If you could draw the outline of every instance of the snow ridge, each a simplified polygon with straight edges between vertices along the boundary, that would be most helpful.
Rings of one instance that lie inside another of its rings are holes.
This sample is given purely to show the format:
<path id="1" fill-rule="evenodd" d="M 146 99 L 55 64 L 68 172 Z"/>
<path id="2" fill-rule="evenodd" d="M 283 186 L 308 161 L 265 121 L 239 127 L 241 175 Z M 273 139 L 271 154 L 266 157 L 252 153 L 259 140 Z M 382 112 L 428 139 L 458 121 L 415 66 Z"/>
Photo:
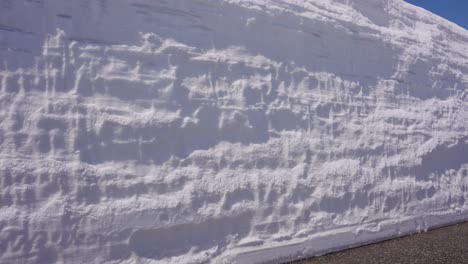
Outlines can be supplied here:
<path id="1" fill-rule="evenodd" d="M 436 226 L 467 220 L 468 154 L 468 31 L 400 0 L 118 0 L 106 1 L 22 0 L 0 2 L 0 262 L 57 263 L 258 263 L 295 259 L 428 229 Z"/>

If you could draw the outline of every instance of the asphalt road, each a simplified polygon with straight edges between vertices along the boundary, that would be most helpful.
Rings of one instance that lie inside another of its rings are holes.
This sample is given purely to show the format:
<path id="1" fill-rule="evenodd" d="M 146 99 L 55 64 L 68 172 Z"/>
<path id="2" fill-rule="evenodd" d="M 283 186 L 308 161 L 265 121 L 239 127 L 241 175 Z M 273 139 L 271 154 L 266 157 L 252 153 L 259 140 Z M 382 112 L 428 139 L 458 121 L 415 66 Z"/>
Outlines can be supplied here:
<path id="1" fill-rule="evenodd" d="M 461 224 L 437 229 L 424 233 L 412 235 L 401 238 L 356 248 L 296 262 L 292 262 L 292 264 L 390 264 L 435 264 L 439 263 L 448 264 L 468 264 L 468 223 Z"/>

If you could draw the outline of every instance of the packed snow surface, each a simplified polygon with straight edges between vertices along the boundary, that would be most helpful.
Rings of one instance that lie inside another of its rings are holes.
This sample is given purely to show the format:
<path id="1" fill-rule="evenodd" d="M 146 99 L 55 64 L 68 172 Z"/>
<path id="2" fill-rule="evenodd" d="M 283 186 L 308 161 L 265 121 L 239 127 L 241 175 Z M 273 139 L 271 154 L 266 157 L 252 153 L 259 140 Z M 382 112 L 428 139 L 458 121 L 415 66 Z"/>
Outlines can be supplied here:
<path id="1" fill-rule="evenodd" d="M 430 13 L 398 0 L 1 0 L 0 9 L 0 263 L 260 263 L 305 257 L 468 219 L 467 195 L 468 179 L 468 31 Z"/>

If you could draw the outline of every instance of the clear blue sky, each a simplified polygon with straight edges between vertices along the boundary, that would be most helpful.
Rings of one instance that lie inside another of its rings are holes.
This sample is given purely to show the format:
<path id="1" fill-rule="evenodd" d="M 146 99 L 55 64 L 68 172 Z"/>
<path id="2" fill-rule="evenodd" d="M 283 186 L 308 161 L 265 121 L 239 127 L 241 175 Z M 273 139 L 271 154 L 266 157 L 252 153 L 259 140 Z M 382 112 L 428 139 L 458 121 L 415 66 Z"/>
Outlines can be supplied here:
<path id="1" fill-rule="evenodd" d="M 468 29 L 468 0 L 404 0 L 410 3 L 424 8 L 432 12 L 453 22 L 467 29 Z"/>

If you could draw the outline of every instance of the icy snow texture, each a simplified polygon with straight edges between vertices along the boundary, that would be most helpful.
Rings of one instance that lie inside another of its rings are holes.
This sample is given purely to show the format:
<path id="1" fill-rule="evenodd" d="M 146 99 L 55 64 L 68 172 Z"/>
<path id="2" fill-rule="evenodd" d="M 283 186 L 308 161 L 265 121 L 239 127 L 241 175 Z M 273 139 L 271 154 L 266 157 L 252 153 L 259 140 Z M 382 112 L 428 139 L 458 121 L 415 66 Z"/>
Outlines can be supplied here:
<path id="1" fill-rule="evenodd" d="M 0 263 L 255 263 L 307 256 L 468 219 L 466 198 L 468 182 L 468 32 L 423 10 L 397 0 L 57 0 L 1 0 L 0 5 Z"/>

